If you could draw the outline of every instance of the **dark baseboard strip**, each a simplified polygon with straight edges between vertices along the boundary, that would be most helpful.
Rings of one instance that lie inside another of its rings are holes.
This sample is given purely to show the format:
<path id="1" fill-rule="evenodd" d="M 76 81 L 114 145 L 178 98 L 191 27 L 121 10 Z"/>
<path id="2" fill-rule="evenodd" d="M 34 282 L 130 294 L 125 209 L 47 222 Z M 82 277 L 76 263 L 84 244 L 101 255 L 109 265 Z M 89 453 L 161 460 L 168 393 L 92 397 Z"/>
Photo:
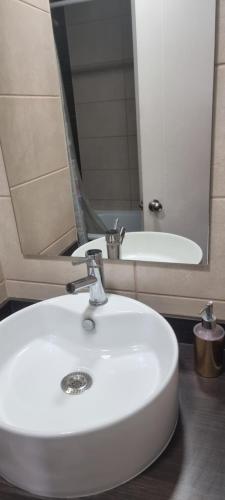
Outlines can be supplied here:
<path id="1" fill-rule="evenodd" d="M 190 344 L 193 343 L 193 327 L 199 320 L 191 318 L 178 317 L 164 316 L 169 323 L 173 329 L 177 337 L 178 342 Z M 4 319 L 10 315 L 22 309 L 38 302 L 40 302 L 36 300 L 22 299 L 11 298 L 0 305 L 0 321 Z M 225 323 L 218 322 L 224 327 L 225 329 Z"/>

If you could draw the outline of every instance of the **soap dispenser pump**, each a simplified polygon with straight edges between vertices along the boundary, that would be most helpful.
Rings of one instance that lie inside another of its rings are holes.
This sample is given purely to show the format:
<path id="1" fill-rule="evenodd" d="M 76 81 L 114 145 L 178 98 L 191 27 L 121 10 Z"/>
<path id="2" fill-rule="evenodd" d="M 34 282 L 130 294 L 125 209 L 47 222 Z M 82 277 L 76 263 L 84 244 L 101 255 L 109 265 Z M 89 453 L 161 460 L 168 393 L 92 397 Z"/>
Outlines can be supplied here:
<path id="1" fill-rule="evenodd" d="M 194 330 L 195 341 L 194 343 L 195 365 L 196 370 L 199 375 L 210 378 L 212 377 L 216 377 L 223 371 L 223 355 L 225 336 L 225 332 L 222 326 L 218 325 L 213 310 L 213 302 L 209 301 L 201 312 L 202 322 L 195 325 Z"/>

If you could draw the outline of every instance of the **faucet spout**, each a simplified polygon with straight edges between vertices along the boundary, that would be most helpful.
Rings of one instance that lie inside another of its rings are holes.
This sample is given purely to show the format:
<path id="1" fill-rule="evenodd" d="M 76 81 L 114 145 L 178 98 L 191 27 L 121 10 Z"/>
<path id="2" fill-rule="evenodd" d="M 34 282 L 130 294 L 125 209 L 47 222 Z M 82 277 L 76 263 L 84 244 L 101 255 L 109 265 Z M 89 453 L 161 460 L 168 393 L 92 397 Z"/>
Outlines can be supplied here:
<path id="1" fill-rule="evenodd" d="M 71 294 L 79 291 L 85 288 L 89 287 L 94 284 L 97 283 L 97 279 L 93 276 L 89 276 L 82 278 L 73 282 L 68 283 L 66 286 L 66 291 Z"/>
<path id="2" fill-rule="evenodd" d="M 74 293 L 84 288 L 89 287 L 90 294 L 89 303 L 94 306 L 104 305 L 108 300 L 104 287 L 104 277 L 103 268 L 102 251 L 98 249 L 86 251 L 85 258 L 80 261 L 76 262 L 72 261 L 73 265 L 82 264 L 80 263 L 86 262 L 87 266 L 87 276 L 81 279 L 71 282 L 66 285 L 66 289 L 68 293 Z"/>

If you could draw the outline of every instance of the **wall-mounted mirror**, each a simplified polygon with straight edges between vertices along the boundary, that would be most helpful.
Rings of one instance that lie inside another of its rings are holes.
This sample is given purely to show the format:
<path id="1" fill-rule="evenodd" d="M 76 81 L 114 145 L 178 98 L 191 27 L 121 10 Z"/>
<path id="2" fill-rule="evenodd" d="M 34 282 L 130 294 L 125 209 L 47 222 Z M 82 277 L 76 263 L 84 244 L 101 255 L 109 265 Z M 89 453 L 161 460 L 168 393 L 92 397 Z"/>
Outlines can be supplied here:
<path id="1" fill-rule="evenodd" d="M 41 177 L 34 194 L 27 168 L 20 157 L 20 167 L 9 169 L 8 176 L 22 250 L 25 255 L 53 256 L 64 255 L 82 257 L 89 248 L 101 248 L 105 258 L 190 264 L 206 264 L 208 260 L 210 171 L 214 57 L 215 0 L 52 0 L 50 4 L 62 91 L 64 117 L 69 159 L 69 168 L 67 158 L 56 158 L 54 171 L 48 171 L 48 151 L 52 151 L 55 136 L 64 141 L 59 132 L 61 115 L 51 99 L 52 124 L 47 137 L 40 139 L 37 130 L 37 156 L 31 159 L 33 172 L 37 168 L 36 177 Z M 39 160 L 39 148 L 46 148 L 46 165 Z M 42 110 L 43 122 L 49 109 Z M 5 128 L 10 127 L 10 123 L 4 123 Z"/>

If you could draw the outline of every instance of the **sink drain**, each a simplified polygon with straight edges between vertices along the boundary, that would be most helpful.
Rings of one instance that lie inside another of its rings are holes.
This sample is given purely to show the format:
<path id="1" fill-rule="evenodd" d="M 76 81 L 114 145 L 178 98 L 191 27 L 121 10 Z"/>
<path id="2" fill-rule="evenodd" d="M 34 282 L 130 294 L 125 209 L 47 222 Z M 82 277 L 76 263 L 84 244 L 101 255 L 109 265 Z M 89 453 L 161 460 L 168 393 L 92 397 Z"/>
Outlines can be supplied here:
<path id="1" fill-rule="evenodd" d="M 87 373 L 78 371 L 77 372 L 73 372 L 67 375 L 62 379 L 61 383 L 61 387 L 63 391 L 67 394 L 72 395 L 78 395 L 90 388 L 92 384 L 92 380 L 91 376 Z"/>

